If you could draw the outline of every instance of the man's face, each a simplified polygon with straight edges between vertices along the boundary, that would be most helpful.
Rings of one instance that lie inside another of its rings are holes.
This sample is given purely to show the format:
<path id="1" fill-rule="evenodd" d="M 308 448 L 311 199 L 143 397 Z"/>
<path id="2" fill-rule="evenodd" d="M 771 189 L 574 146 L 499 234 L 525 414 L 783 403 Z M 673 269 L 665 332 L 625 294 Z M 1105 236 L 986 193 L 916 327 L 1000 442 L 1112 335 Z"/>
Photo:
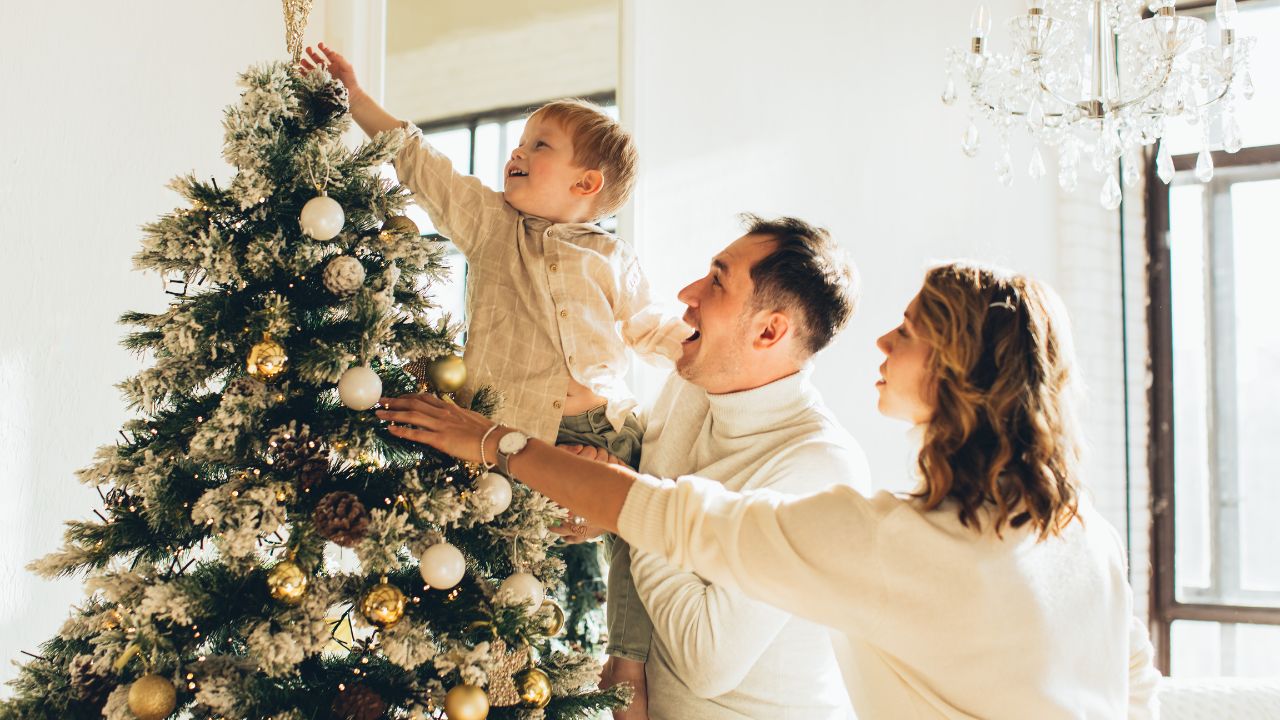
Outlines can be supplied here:
<path id="1" fill-rule="evenodd" d="M 689 307 L 683 319 L 697 330 L 683 345 L 683 354 L 675 366 L 681 376 L 713 393 L 725 393 L 742 389 L 743 376 L 753 345 L 755 330 L 749 313 L 754 287 L 750 272 L 757 262 L 769 256 L 777 243 L 771 236 L 747 235 L 738 239 L 714 257 L 707 275 L 682 289 L 677 297 Z"/>

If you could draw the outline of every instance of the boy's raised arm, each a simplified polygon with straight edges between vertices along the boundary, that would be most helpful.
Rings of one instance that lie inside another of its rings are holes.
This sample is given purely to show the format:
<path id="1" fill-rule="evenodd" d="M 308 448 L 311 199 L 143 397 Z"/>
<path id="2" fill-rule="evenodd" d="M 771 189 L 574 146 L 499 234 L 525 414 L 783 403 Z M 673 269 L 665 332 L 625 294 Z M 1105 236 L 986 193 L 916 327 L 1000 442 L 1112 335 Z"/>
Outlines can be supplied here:
<path id="1" fill-rule="evenodd" d="M 327 68 L 331 75 L 348 89 L 351 116 L 364 132 L 371 138 L 381 132 L 395 129 L 402 126 L 402 122 L 387 112 L 359 86 L 353 66 L 343 55 L 319 42 L 319 52 L 309 46 L 306 50 L 308 58 L 303 58 L 300 63 L 304 70 L 310 71 L 318 66 Z"/>

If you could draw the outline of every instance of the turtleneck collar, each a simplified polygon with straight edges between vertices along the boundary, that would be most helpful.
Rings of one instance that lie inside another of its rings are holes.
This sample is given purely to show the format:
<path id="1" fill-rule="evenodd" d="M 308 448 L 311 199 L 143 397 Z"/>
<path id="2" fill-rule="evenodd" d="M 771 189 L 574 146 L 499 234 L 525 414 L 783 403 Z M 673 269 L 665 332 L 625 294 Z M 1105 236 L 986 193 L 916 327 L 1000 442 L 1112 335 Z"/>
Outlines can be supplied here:
<path id="1" fill-rule="evenodd" d="M 819 402 L 818 393 L 811 383 L 812 365 L 807 363 L 802 369 L 795 373 L 754 389 L 724 394 L 707 394 L 712 435 L 726 439 L 753 435 L 773 429 L 784 424 L 799 412 Z"/>

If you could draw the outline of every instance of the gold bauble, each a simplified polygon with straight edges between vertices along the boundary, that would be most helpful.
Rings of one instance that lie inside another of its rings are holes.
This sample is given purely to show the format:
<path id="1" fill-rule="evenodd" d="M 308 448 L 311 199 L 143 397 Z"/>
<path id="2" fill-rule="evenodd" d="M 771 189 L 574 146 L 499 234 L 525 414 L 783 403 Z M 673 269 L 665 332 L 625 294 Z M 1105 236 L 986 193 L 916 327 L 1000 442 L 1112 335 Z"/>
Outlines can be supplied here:
<path id="1" fill-rule="evenodd" d="M 488 717 L 489 705 L 488 697 L 483 689 L 473 685 L 458 685 L 449 690 L 445 697 L 444 708 L 449 720 L 484 720 Z"/>
<path id="2" fill-rule="evenodd" d="M 139 720 L 162 720 L 172 714 L 176 706 L 176 691 L 174 685 L 167 679 L 157 674 L 148 674 L 133 682 L 128 692 L 127 703 L 130 710 Z"/>
<path id="3" fill-rule="evenodd" d="M 253 377 L 265 382 L 273 380 L 286 370 L 288 362 L 288 356 L 283 346 L 276 342 L 268 336 L 264 336 L 263 340 L 251 348 L 246 364 L 247 372 Z"/>
<path id="4" fill-rule="evenodd" d="M 439 392 L 455 392 L 462 388 L 467 378 L 467 373 L 463 358 L 451 355 L 435 359 L 430 362 L 427 369 L 428 378 L 433 388 Z"/>
<path id="5" fill-rule="evenodd" d="M 363 616 L 373 625 L 383 630 L 396 624 L 403 616 L 407 598 L 396 586 L 383 582 L 372 589 L 365 595 L 360 604 L 360 610 Z"/>
<path id="6" fill-rule="evenodd" d="M 551 683 L 548 675 L 540 669 L 531 667 L 516 673 L 514 679 L 523 707 L 538 709 L 545 708 L 550 702 L 552 695 Z"/>
<path id="7" fill-rule="evenodd" d="M 542 625 L 541 629 L 547 637 L 556 637 L 565 629 L 566 617 L 562 608 L 554 600 L 546 599 L 537 613 Z"/>
<path id="8" fill-rule="evenodd" d="M 305 596 L 309 581 L 307 573 L 297 564 L 288 560 L 284 560 L 273 567 L 267 574 L 266 583 L 270 594 L 273 599 L 287 605 L 293 606 L 299 604 Z"/>
<path id="9" fill-rule="evenodd" d="M 420 237 L 421 231 L 415 222 L 407 216 L 394 216 L 386 219 L 380 230 L 380 239 L 386 242 L 390 242 L 394 239 L 393 235 L 399 235 L 409 237 Z"/>

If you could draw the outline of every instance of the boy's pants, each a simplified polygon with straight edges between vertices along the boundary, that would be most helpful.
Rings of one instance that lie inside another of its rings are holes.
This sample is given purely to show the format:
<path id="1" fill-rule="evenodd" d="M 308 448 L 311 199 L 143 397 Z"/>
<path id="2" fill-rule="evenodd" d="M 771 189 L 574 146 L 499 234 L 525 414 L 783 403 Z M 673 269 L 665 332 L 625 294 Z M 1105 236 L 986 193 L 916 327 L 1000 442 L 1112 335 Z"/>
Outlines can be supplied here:
<path id="1" fill-rule="evenodd" d="M 630 574 L 630 548 L 621 538 L 608 534 L 605 540 L 609 561 L 606 608 L 606 618 L 609 638 L 606 651 L 609 655 L 641 662 L 646 662 L 651 642 L 653 627 L 647 612 L 639 598 Z M 621 431 L 614 431 L 605 414 L 605 407 L 601 406 L 581 414 L 562 418 L 556 444 L 582 445 L 604 449 L 634 469 L 638 469 L 643 431 L 634 415 L 628 416 Z"/>

